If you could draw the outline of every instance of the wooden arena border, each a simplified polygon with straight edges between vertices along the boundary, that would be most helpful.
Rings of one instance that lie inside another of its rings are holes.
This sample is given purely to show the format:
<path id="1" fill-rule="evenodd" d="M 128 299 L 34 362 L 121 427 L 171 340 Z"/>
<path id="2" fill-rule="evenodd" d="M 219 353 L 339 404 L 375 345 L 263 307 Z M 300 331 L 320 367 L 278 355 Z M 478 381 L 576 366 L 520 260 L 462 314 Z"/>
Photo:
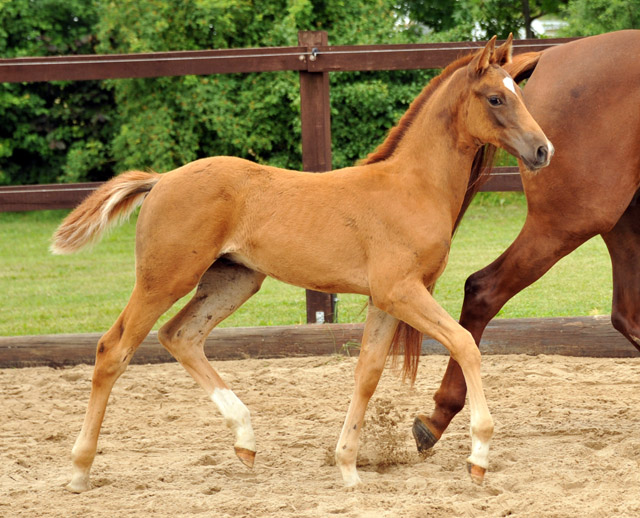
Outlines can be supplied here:
<path id="1" fill-rule="evenodd" d="M 442 68 L 460 56 L 482 46 L 485 42 L 463 42 L 428 44 L 337 46 L 329 46 L 327 31 L 299 31 L 298 46 L 131 54 L 36 57 L 0 59 L 0 82 L 23 82 L 69 80 L 88 80 L 258 72 L 291 70 L 300 72 L 300 84 L 303 169 L 313 173 L 331 170 L 331 149 L 329 73 L 340 71 L 361 71 L 427 69 Z M 0 188 L 0 211 L 21 211 L 73 207 L 95 188 L 82 183 L 69 186 L 53 185 L 6 187 Z M 307 322 L 333 322 L 335 310 L 335 299 L 334 295 L 307 290 Z M 498 170 L 484 190 L 522 190 L 522 185 L 516 168 Z M 514 53 L 542 50 L 572 40 L 567 38 L 514 40 Z"/>
<path id="2" fill-rule="evenodd" d="M 297 71 L 300 75 L 303 170 L 321 172 L 331 169 L 330 103 L 328 73 L 342 71 L 402 70 L 442 68 L 461 55 L 481 46 L 484 42 L 464 42 L 402 45 L 330 46 L 325 31 L 299 32 L 299 46 L 135 54 L 70 56 L 0 59 L 0 82 L 23 82 L 69 80 L 86 80 L 280 71 Z M 524 354 L 556 354 L 599 357 L 636 357 L 640 355 L 611 325 L 608 317 L 577 317 L 571 318 L 519 319 L 495 319 L 488 325 L 480 347 L 485 354 L 519 353 Z M 215 329 L 206 342 L 206 354 L 212 360 L 357 353 L 363 330 L 362 324 L 318 325 Z M 99 334 L 0 337 L 0 367 L 12 367 L 44 365 L 55 367 L 93 362 Z M 0 212 L 68 208 L 72 208 L 101 184 L 95 183 L 0 187 Z M 518 168 L 496 168 L 483 190 L 492 191 L 522 191 Z M 134 356 L 133 363 L 155 363 L 173 360 L 158 342 L 155 333 L 151 333 Z M 334 309 L 332 295 L 307 291 L 307 320 L 314 323 L 316 312 L 323 311 L 330 323 Z M 537 51 L 573 40 L 572 39 L 514 40 L 514 53 Z M 424 340 L 422 354 L 445 354 L 444 348 L 434 340 Z"/>
<path id="3" fill-rule="evenodd" d="M 566 317 L 519 319 L 497 319 L 490 322 L 483 336 L 480 348 L 483 354 L 555 354 L 571 356 L 625 358 L 640 357 L 640 353 L 635 349 L 612 327 L 608 316 L 591 317 Z M 363 324 L 326 324 L 322 325 L 310 325 L 215 329 L 206 340 L 205 351 L 209 360 L 232 360 L 252 358 L 274 358 L 325 355 L 357 355 L 363 331 Z M 61 367 L 79 364 L 93 364 L 99 333 L 11 337 L 0 337 L 0 368 L 44 366 Z M 132 364 L 160 363 L 175 361 L 157 340 L 157 333 L 153 332 L 146 338 L 133 357 Z M 445 348 L 434 340 L 424 339 L 422 346 L 422 355 L 447 354 Z"/>

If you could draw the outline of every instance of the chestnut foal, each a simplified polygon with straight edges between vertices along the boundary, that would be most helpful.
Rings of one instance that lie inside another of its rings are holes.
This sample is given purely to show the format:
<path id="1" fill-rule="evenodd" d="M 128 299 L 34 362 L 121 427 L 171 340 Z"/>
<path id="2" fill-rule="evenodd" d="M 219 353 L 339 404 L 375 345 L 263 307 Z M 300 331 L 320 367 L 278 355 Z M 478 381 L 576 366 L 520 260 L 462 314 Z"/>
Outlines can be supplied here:
<path id="1" fill-rule="evenodd" d="M 346 486 L 360 483 L 355 460 L 366 407 L 377 385 L 394 337 L 410 337 L 409 327 L 439 340 L 461 367 L 469 390 L 472 447 L 468 463 L 472 477 L 481 482 L 486 468 L 493 423 L 484 396 L 480 374 L 480 355 L 471 335 L 440 307 L 428 290 L 445 268 L 454 228 L 464 204 L 468 188 L 481 169 L 486 144 L 503 147 L 535 169 L 548 165 L 554 148 L 524 106 L 519 89 L 501 66 L 511 58 L 511 39 L 496 50 L 494 37 L 484 48 L 451 64 L 423 90 L 381 146 L 359 165 L 318 175 L 280 169 L 230 157 L 203 158 L 165 174 L 128 171 L 103 185 L 68 216 L 55 233 L 52 251 L 69 254 L 96 240 L 110 226 L 127 217 L 137 206 L 142 205 L 137 224 L 135 286 L 127 306 L 98 344 L 90 397 L 82 429 L 73 448 L 73 477 L 67 489 L 78 492 L 90 489 L 89 475 L 110 390 L 157 319 L 180 298 L 198 287 L 191 301 L 159 331 L 159 340 L 208 394 L 235 435 L 235 453 L 246 466 L 253 466 L 256 445 L 248 409 L 225 383 L 204 356 L 203 342 L 212 329 L 257 291 L 267 275 L 295 285 L 320 291 L 357 293 L 370 296 L 363 341 L 355 373 L 355 390 L 336 449 L 336 459 Z M 405 363 L 414 379 L 420 341 L 407 339 L 405 346 Z"/>

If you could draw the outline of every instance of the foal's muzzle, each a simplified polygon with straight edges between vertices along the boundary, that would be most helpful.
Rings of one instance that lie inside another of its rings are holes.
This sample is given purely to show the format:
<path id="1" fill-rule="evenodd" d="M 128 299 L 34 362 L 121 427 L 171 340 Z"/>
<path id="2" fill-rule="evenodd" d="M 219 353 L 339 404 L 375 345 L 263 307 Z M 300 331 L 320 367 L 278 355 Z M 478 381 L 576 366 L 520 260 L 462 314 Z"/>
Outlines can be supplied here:
<path id="1" fill-rule="evenodd" d="M 535 171 L 547 166 L 550 162 L 555 150 L 553 146 L 549 140 L 546 140 L 546 142 L 527 146 L 519 153 L 520 157 L 528 169 Z"/>

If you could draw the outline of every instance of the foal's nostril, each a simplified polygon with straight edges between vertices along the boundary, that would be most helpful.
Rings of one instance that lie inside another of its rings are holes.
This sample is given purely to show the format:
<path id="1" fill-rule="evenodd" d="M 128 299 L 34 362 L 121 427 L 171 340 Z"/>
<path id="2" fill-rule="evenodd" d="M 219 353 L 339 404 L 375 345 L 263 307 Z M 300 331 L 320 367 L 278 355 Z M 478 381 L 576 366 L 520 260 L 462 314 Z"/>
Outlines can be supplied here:
<path id="1" fill-rule="evenodd" d="M 536 156 L 538 163 L 544 163 L 547 161 L 548 155 L 548 150 L 546 146 L 541 146 L 537 149 Z"/>

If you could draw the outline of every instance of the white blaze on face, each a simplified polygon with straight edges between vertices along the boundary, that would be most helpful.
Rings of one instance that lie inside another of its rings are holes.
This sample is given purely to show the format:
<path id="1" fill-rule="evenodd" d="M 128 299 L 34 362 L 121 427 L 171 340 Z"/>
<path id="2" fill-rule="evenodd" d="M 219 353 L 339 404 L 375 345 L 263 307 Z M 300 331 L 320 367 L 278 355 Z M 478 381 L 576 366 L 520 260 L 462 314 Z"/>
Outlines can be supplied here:
<path id="1" fill-rule="evenodd" d="M 516 87 L 515 83 L 511 77 L 506 77 L 503 79 L 503 83 L 507 89 L 511 91 L 512 93 L 516 94 Z"/>

